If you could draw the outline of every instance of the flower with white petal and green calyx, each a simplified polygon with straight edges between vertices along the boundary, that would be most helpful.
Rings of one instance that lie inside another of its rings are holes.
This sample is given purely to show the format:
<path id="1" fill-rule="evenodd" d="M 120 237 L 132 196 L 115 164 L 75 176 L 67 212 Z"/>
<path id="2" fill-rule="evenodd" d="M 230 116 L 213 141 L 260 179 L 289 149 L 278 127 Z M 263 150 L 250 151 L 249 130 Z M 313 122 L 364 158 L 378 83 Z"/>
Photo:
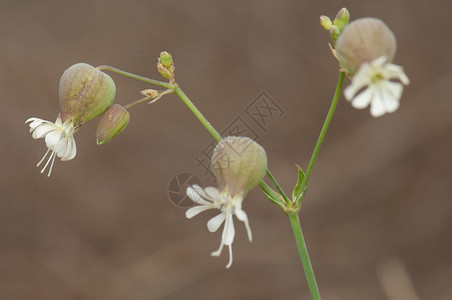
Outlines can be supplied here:
<path id="1" fill-rule="evenodd" d="M 97 69 L 85 63 L 79 63 L 72 66 L 65 71 L 61 78 L 59 88 L 60 108 L 58 116 L 55 122 L 48 121 L 37 118 L 29 118 L 26 123 L 30 122 L 30 130 L 34 139 L 44 138 L 48 149 L 45 155 L 38 164 L 38 166 L 43 162 L 49 153 L 51 153 L 41 172 L 42 174 L 48 166 L 49 168 L 48 177 L 51 174 L 55 158 L 59 156 L 63 162 L 74 158 L 76 154 L 76 145 L 74 137 L 74 133 L 85 123 L 104 113 L 112 105 L 115 95 L 116 87 L 111 77 Z"/>
<path id="2" fill-rule="evenodd" d="M 41 171 L 42 174 L 49 165 L 48 177 L 49 175 L 50 177 L 56 156 L 60 157 L 62 161 L 67 161 L 73 159 L 76 154 L 76 145 L 74 137 L 75 129 L 71 120 L 68 121 L 63 124 L 59 116 L 55 122 L 55 123 L 37 118 L 31 118 L 26 121 L 26 123 L 30 122 L 30 130 L 34 139 L 45 138 L 46 145 L 48 149 L 42 159 L 38 162 L 37 166 L 39 166 L 45 159 L 50 152 L 48 159 Z"/>
<path id="3" fill-rule="evenodd" d="M 354 21 L 347 25 L 338 39 L 336 45 L 336 51 L 338 59 L 343 71 L 347 72 L 353 83 L 344 90 L 344 95 L 347 100 L 351 102 L 352 106 L 358 109 L 363 109 L 370 105 L 371 116 L 378 117 L 387 113 L 391 113 L 397 110 L 404 86 L 409 84 L 409 80 L 401 67 L 391 63 L 396 53 L 396 38 L 392 32 L 383 21 L 373 18 L 362 18 Z"/>
<path id="4" fill-rule="evenodd" d="M 387 58 L 383 56 L 369 63 L 364 62 L 358 71 L 355 75 L 351 85 L 344 90 L 344 95 L 349 102 L 350 100 L 353 107 L 359 109 L 363 109 L 370 105 L 370 112 L 373 117 L 378 117 L 387 113 L 391 113 L 397 110 L 399 106 L 399 101 L 403 91 L 403 85 L 409 85 L 409 80 L 401 67 L 387 62 Z M 392 79 L 398 79 L 402 83 L 391 81 Z"/>
<path id="5" fill-rule="evenodd" d="M 216 209 L 221 210 L 219 214 L 208 221 L 207 227 L 210 232 L 216 232 L 224 222 L 224 225 L 220 247 L 210 255 L 214 256 L 219 256 L 224 246 L 229 247 L 229 261 L 226 267 L 229 268 L 233 263 L 232 246 L 235 235 L 235 230 L 233 220 L 233 216 L 244 223 L 249 240 L 252 241 L 252 235 L 247 215 L 242 208 L 242 203 L 247 193 L 257 185 L 262 180 L 265 175 L 267 166 L 267 160 L 265 151 L 262 147 L 252 140 L 246 137 L 227 137 L 218 144 L 215 149 L 212 156 L 212 171 L 216 175 L 218 182 L 218 188 L 214 187 L 207 187 L 204 189 L 197 185 L 187 188 L 187 195 L 198 205 L 187 210 L 186 217 L 190 219 L 200 213 L 210 209 Z"/>

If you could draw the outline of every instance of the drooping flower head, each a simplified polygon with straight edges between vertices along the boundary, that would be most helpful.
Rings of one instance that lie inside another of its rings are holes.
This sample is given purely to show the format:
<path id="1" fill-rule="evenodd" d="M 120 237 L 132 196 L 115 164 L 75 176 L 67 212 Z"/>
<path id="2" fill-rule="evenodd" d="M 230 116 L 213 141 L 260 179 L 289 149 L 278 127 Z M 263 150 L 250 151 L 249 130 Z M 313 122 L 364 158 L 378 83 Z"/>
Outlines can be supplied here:
<path id="1" fill-rule="evenodd" d="M 76 144 L 73 136 L 80 126 L 105 112 L 106 109 L 111 106 L 114 100 L 116 89 L 115 85 L 111 77 L 97 69 L 85 63 L 77 63 L 66 70 L 62 76 L 59 88 L 60 107 L 59 114 L 55 122 L 48 121 L 37 118 L 29 118 L 25 123 L 32 122 L 29 124 L 33 139 L 45 138 L 46 145 L 48 149 L 45 155 L 37 165 L 38 166 L 43 162 L 49 153 L 49 157 L 42 170 L 42 174 L 49 165 L 48 177 L 50 175 L 53 167 L 54 161 L 57 156 L 63 161 L 70 160 L 74 158 L 76 154 Z"/>
<path id="2" fill-rule="evenodd" d="M 396 51 L 396 39 L 393 33 L 383 21 L 373 18 L 363 18 L 354 21 L 347 25 L 337 40 L 336 47 L 336 51 L 337 57 L 342 68 L 349 76 L 352 80 L 352 84 L 344 90 L 344 94 L 347 100 L 351 102 L 353 107 L 362 109 L 370 105 L 372 116 L 377 117 L 387 113 L 394 112 L 399 106 L 399 102 L 403 89 L 403 85 L 409 85 L 409 79 L 405 74 L 402 67 L 392 64 Z M 398 80 L 401 82 L 395 82 L 392 80 Z"/>
<path id="3" fill-rule="evenodd" d="M 235 235 L 235 230 L 233 222 L 233 216 L 244 223 L 246 228 L 249 240 L 252 241 L 252 235 L 247 216 L 245 212 L 242 208 L 242 202 L 247 193 L 257 185 L 262 180 L 265 175 L 267 166 L 267 161 L 265 150 L 258 144 L 252 140 L 246 137 L 228 137 L 219 142 L 213 153 L 211 167 L 218 180 L 218 188 L 214 187 L 207 187 L 204 189 L 197 185 L 187 188 L 187 194 L 193 201 L 199 205 L 189 209 L 186 213 L 186 217 L 190 219 L 201 212 L 210 209 L 217 209 L 222 212 L 208 221 L 207 225 L 210 232 L 216 232 L 224 222 L 224 227 L 220 246 L 218 250 L 211 253 L 212 256 L 219 256 L 224 246 L 229 246 L 229 262 L 226 267 L 229 268 L 232 264 L 233 259 L 232 254 L 232 245 Z"/>

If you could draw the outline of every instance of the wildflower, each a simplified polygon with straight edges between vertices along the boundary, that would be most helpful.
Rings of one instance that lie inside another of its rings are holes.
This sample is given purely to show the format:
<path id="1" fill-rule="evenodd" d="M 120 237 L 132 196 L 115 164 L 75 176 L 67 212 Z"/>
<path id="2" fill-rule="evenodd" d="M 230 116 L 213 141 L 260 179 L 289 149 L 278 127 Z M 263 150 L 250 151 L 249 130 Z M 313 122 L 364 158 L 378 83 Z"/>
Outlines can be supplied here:
<path id="1" fill-rule="evenodd" d="M 186 217 L 190 219 L 200 213 L 210 209 L 216 209 L 220 210 L 220 214 L 210 219 L 207 224 L 208 230 L 215 233 L 224 222 L 224 225 L 221 242 L 218 249 L 210 254 L 213 256 L 219 256 L 226 245 L 229 249 L 229 261 L 226 268 L 231 267 L 233 260 L 232 249 L 232 245 L 235 235 L 235 230 L 233 220 L 234 215 L 239 221 L 243 222 L 247 231 L 248 239 L 252 242 L 252 235 L 247 215 L 242 208 L 242 203 L 247 193 L 259 183 L 266 174 L 267 160 L 265 151 L 260 145 L 248 138 L 244 137 L 227 137 L 220 142 L 215 149 L 212 156 L 212 170 L 217 177 L 220 189 L 213 187 L 207 187 L 203 189 L 198 185 L 187 188 L 187 196 L 199 205 L 191 208 L 186 211 Z"/>
<path id="2" fill-rule="evenodd" d="M 364 62 L 355 75 L 352 82 L 344 91 L 344 95 L 354 108 L 361 109 L 366 108 L 369 104 L 372 117 L 379 117 L 386 113 L 391 113 L 397 110 L 399 106 L 399 100 L 402 94 L 403 85 L 409 85 L 409 80 L 401 67 L 387 62 L 387 58 L 383 56 L 369 63 Z M 390 81 L 391 79 L 398 79 L 402 83 Z M 363 88 L 365 89 L 360 92 Z"/>
<path id="3" fill-rule="evenodd" d="M 397 110 L 404 86 L 409 84 L 409 80 L 401 67 L 391 63 L 396 53 L 396 38 L 392 32 L 383 21 L 373 18 L 362 18 L 354 21 L 347 25 L 337 40 L 336 47 L 336 51 L 342 70 L 346 72 L 352 80 L 352 84 L 344 90 L 344 95 L 354 108 L 362 109 L 370 105 L 371 115 L 377 117 Z M 398 80 L 401 82 L 395 82 L 392 80 Z"/>
<path id="4" fill-rule="evenodd" d="M 50 176 L 56 156 L 60 157 L 63 162 L 74 158 L 76 154 L 76 144 L 73 134 L 85 123 L 104 113 L 112 105 L 115 95 L 116 87 L 111 77 L 97 69 L 85 63 L 77 63 L 66 70 L 62 76 L 60 81 L 59 90 L 60 110 L 55 123 L 37 118 L 29 118 L 25 123 L 32 122 L 29 124 L 33 139 L 45 138 L 46 145 L 48 149 L 46 153 L 37 166 L 41 164 L 50 152 L 47 162 L 41 171 L 42 174 L 49 165 L 49 171 L 47 176 Z"/>
<path id="5" fill-rule="evenodd" d="M 42 174 L 49 165 L 48 177 L 50 176 L 56 156 L 60 157 L 62 161 L 67 161 L 73 159 L 76 154 L 76 144 L 73 136 L 76 130 L 75 129 L 72 120 L 67 121 L 63 124 L 60 117 L 58 117 L 55 122 L 55 123 L 37 118 L 29 118 L 25 123 L 32 122 L 29 124 L 33 139 L 45 138 L 46 146 L 49 148 L 37 165 L 38 167 L 42 163 L 50 152 L 50 154 L 46 163 L 41 171 Z"/>

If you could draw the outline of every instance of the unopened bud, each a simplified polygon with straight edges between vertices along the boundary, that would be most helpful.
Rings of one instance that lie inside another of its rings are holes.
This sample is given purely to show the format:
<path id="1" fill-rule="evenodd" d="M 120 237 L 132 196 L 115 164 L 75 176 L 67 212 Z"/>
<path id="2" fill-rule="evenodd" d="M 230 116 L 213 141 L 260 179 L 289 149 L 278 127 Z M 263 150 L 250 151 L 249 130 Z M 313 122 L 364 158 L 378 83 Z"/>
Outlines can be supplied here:
<path id="1" fill-rule="evenodd" d="M 232 197 L 240 193 L 244 195 L 258 184 L 262 180 L 266 173 L 267 165 L 267 159 L 265 151 L 261 146 L 251 139 L 247 137 L 227 137 L 218 143 L 212 155 L 212 170 L 218 180 L 220 190 L 227 189 Z"/>
<path id="2" fill-rule="evenodd" d="M 68 68 L 61 77 L 59 89 L 60 109 L 59 115 L 63 123 L 72 118 L 75 128 L 89 121 L 102 114 L 113 103 L 116 91 L 115 83 L 110 76 L 88 64 L 84 63 L 77 63 Z"/>
<path id="3" fill-rule="evenodd" d="M 350 76 L 354 75 L 363 62 L 371 62 L 380 57 L 385 56 L 388 62 L 392 62 L 396 51 L 396 39 L 393 33 L 383 21 L 373 18 L 363 18 L 351 22 L 344 30 L 338 39 L 336 45 L 337 56 L 342 67 L 347 71 Z"/>
<path id="4" fill-rule="evenodd" d="M 340 31 L 349 23 L 350 15 L 349 11 L 345 8 L 342 8 L 338 13 L 335 18 L 333 24 L 334 22 L 334 25 L 340 28 Z"/>
<path id="5" fill-rule="evenodd" d="M 129 112 L 122 106 L 117 104 L 113 104 L 102 116 L 100 121 L 96 132 L 97 144 L 99 145 L 108 143 L 112 139 L 125 129 L 130 119 Z"/>
<path id="6" fill-rule="evenodd" d="M 165 51 L 164 51 L 160 53 L 160 58 L 162 65 L 168 68 L 172 65 L 173 61 L 172 56 L 171 54 Z"/>
<path id="7" fill-rule="evenodd" d="M 320 22 L 321 26 L 327 30 L 330 30 L 332 26 L 332 22 L 330 18 L 326 16 L 322 15 L 320 18 Z"/>
<path id="8" fill-rule="evenodd" d="M 141 91 L 141 93 L 142 95 L 150 98 L 154 98 L 158 96 L 159 96 L 160 92 L 156 90 L 152 89 L 148 89 Z"/>
<path id="9" fill-rule="evenodd" d="M 169 69 L 163 65 L 160 58 L 158 59 L 157 68 L 159 72 L 164 78 L 169 79 L 171 78 L 171 73 Z"/>

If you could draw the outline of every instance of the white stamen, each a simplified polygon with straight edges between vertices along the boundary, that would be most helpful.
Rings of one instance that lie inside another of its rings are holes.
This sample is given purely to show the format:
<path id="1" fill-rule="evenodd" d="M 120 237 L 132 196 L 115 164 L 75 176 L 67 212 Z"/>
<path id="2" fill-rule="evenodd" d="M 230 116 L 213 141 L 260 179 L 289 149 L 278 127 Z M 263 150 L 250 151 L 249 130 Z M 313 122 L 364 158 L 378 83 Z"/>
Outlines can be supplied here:
<path id="1" fill-rule="evenodd" d="M 49 153 L 50 149 L 48 149 L 45 154 L 42 158 L 37 164 L 36 166 L 39 167 L 40 165 L 44 160 L 48 153 Z"/>

